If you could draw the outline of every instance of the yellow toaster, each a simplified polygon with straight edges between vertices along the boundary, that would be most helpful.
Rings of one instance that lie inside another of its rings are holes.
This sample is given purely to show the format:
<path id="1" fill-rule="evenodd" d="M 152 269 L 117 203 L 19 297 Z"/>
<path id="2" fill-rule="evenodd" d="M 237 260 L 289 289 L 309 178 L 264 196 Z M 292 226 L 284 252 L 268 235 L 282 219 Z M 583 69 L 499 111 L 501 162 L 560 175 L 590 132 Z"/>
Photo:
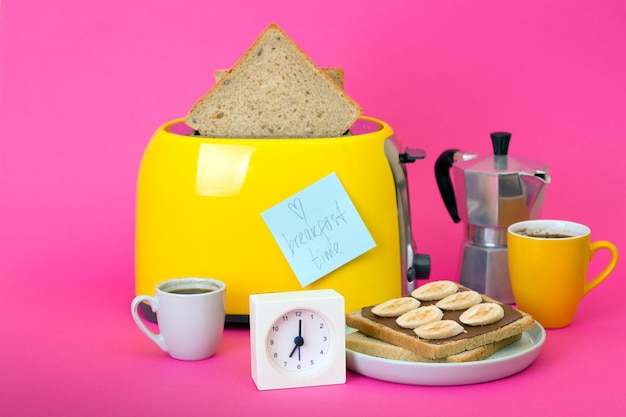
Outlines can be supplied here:
<path id="1" fill-rule="evenodd" d="M 227 323 L 245 323 L 248 319 L 249 294 L 327 288 L 336 290 L 345 297 L 346 312 L 411 292 L 416 279 L 429 277 L 430 256 L 417 253 L 411 229 L 406 164 L 425 157 L 423 150 L 403 149 L 390 126 L 383 121 L 362 116 L 344 136 L 331 138 L 257 139 L 210 138 L 195 136 L 182 120 L 174 120 L 158 128 L 145 150 L 138 173 L 136 204 L 135 278 L 137 294 L 153 294 L 158 282 L 177 277 L 199 276 L 218 278 L 226 283 Z M 333 172 L 338 177 L 374 242 L 374 247 L 303 288 L 260 214 Z M 151 310 L 144 305 L 143 312 L 150 318 Z"/>

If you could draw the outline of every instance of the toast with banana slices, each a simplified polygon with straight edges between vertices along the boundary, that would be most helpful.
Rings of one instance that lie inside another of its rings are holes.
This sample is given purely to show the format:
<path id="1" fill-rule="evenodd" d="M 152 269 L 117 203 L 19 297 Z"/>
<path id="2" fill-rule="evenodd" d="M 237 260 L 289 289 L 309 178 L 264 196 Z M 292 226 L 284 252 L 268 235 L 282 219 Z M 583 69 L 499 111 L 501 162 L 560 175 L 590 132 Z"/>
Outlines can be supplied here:
<path id="1" fill-rule="evenodd" d="M 408 296 L 384 301 L 377 305 L 365 307 L 346 315 L 346 325 L 353 328 L 370 337 L 407 350 L 428 360 L 444 360 L 448 357 L 479 348 L 485 350 L 487 346 L 499 347 L 491 353 L 505 346 L 505 340 L 520 336 L 525 331 L 531 330 L 535 324 L 534 319 L 528 314 L 470 289 L 452 281 L 433 281 L 419 287 Z"/>

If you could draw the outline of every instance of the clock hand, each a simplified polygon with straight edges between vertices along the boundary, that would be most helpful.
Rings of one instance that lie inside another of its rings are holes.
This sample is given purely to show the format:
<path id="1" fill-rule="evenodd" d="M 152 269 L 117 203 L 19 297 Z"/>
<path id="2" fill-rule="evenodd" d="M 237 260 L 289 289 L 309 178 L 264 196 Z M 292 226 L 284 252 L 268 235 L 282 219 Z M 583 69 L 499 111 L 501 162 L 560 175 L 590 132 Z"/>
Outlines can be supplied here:
<path id="1" fill-rule="evenodd" d="M 299 333 L 298 338 L 299 336 L 299 342 L 301 342 L 301 344 L 297 343 L 296 344 L 298 347 L 298 361 L 302 360 L 301 359 L 301 355 L 300 346 L 302 346 L 304 344 L 304 340 L 302 337 L 302 321 L 300 318 L 299 323 Z"/>
<path id="2" fill-rule="evenodd" d="M 294 354 L 297 349 L 298 351 L 298 360 L 300 360 L 300 347 L 304 344 L 304 340 L 301 335 L 302 333 L 302 320 L 300 320 L 299 323 L 299 330 L 298 335 L 294 339 L 295 346 L 294 347 L 289 355 L 290 359 Z"/>

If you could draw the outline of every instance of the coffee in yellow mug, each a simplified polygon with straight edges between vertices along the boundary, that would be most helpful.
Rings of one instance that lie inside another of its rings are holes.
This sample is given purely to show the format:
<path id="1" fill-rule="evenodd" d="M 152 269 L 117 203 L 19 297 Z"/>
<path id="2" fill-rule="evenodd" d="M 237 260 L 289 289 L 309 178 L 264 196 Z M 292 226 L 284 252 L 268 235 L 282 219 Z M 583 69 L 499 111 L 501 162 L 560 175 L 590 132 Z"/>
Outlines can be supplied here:
<path id="1" fill-rule="evenodd" d="M 585 295 L 601 283 L 615 268 L 618 258 L 617 248 L 608 241 L 590 242 L 590 228 L 578 223 L 556 220 L 528 220 L 509 225 L 507 237 L 509 270 L 512 289 L 518 308 L 530 314 L 545 328 L 559 328 L 566 327 L 572 322 L 580 301 Z M 607 249 L 611 254 L 610 263 L 594 278 L 588 278 L 588 266 L 595 252 L 601 249 Z"/>

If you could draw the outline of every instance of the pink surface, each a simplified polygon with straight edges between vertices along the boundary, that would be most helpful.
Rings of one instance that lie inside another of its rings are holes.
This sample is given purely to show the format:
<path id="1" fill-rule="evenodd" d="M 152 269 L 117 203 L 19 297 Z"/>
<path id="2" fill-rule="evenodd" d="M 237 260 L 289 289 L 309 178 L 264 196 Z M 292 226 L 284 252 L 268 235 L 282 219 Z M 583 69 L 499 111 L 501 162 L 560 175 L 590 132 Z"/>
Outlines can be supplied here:
<path id="1" fill-rule="evenodd" d="M 626 188 L 623 183 L 626 95 L 625 3 L 620 1 L 430 1 L 340 2 L 323 0 L 310 4 L 285 0 L 212 2 L 188 0 L 169 2 L 108 0 L 104 2 L 21 0 L 2 0 L 0 7 L 0 361 L 0 414 L 4 416 L 131 415 L 265 415 L 296 412 L 300 415 L 343 415 L 446 411 L 446 415 L 543 415 L 549 408 L 567 416 L 624 415 L 626 321 L 622 303 L 626 289 L 623 262 L 606 282 L 584 299 L 574 323 L 566 329 L 550 331 L 541 355 L 525 372 L 503 380 L 466 387 L 417 387 L 380 382 L 349 372 L 346 385 L 258 393 L 249 375 L 248 330 L 227 329 L 216 358 L 191 364 L 170 359 L 137 330 L 128 311 L 134 285 L 133 258 L 135 180 L 141 155 L 152 133 L 161 123 L 184 115 L 193 102 L 213 84 L 212 70 L 231 66 L 268 23 L 277 21 L 319 66 L 342 66 L 346 72 L 346 90 L 370 115 L 388 121 L 406 145 L 426 149 L 428 158 L 410 167 L 412 214 L 419 252 L 432 254 L 433 278 L 454 278 L 462 227 L 452 223 L 441 202 L 434 181 L 433 164 L 440 151 L 452 147 L 489 153 L 489 131 L 513 131 L 511 153 L 544 161 L 550 165 L 553 181 L 547 189 L 544 216 L 584 222 L 592 228 L 592 239 L 607 239 L 624 249 Z M 604 261 L 600 254 L 591 269 Z"/>

